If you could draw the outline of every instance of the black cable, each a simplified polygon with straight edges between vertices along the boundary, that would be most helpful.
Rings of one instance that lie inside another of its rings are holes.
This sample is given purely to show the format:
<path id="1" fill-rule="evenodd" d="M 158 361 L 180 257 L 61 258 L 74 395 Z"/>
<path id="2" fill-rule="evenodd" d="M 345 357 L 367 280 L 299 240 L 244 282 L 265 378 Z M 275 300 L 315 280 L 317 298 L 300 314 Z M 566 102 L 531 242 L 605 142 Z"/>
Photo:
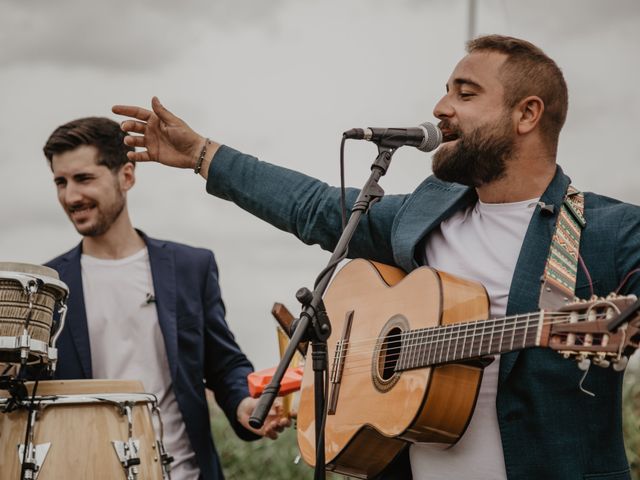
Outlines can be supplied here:
<path id="1" fill-rule="evenodd" d="M 325 386 L 324 384 L 325 391 L 324 393 L 325 399 L 322 422 L 320 428 L 320 433 L 319 438 L 324 438 L 324 434 L 325 430 L 327 415 L 328 415 L 329 397 L 329 374 L 328 369 L 325 372 Z M 327 353 L 328 355 L 328 350 Z"/>
<path id="2" fill-rule="evenodd" d="M 342 232 L 346 227 L 346 198 L 345 179 L 344 156 L 344 150 L 346 139 L 347 139 L 345 135 L 343 135 L 340 147 L 340 177 L 341 191 L 340 204 L 341 208 L 342 228 Z"/>
<path id="3" fill-rule="evenodd" d="M 22 461 L 20 478 L 25 480 L 26 468 L 26 460 L 28 449 L 28 444 L 31 431 L 31 413 L 36 409 L 34 408 L 37 389 L 43 369 L 43 364 L 42 359 L 36 376 L 33 387 L 32 395 L 27 408 L 27 427 L 25 433 L 24 448 L 22 457 Z"/>
<path id="4" fill-rule="evenodd" d="M 346 194 L 345 179 L 344 156 L 344 149 L 347 138 L 343 135 L 340 146 L 340 192 L 341 190 L 340 201 L 341 215 L 342 231 L 345 230 L 347 221 L 346 212 Z M 314 283 L 314 290 L 322 280 L 326 274 L 347 257 L 348 249 L 347 249 L 337 258 L 329 264 L 318 274 Z"/>

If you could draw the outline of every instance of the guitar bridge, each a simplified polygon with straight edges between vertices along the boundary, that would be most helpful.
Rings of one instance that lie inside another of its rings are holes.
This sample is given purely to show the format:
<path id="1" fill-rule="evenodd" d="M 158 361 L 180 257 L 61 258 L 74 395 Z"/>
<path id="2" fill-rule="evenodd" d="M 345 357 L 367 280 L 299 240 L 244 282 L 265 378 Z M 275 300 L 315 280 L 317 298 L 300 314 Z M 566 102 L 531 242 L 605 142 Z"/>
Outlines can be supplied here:
<path id="1" fill-rule="evenodd" d="M 331 389 L 327 413 L 329 415 L 334 415 L 336 411 L 342 376 L 343 373 L 345 360 L 348 349 L 348 342 L 350 335 L 354 311 L 348 311 L 346 314 L 341 338 L 336 344 L 330 381 L 331 385 Z"/>

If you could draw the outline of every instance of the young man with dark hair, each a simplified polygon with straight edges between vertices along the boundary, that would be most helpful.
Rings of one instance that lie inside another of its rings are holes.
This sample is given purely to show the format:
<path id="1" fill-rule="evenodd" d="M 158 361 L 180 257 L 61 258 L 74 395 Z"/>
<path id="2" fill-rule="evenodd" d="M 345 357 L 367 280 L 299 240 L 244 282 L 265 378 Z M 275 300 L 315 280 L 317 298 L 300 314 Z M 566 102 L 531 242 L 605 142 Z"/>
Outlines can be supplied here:
<path id="1" fill-rule="evenodd" d="M 173 457 L 172 479 L 223 479 L 222 470 L 212 441 L 205 390 L 210 389 L 238 435 L 245 440 L 253 440 L 264 434 L 272 438 L 289 422 L 272 414 L 262 431 L 257 432 L 249 427 L 248 420 L 256 401 L 249 396 L 246 376 L 254 369 L 241 351 L 225 321 L 225 311 L 218 283 L 218 270 L 213 254 L 207 250 L 151 238 L 133 228 L 127 208 L 127 192 L 135 185 L 135 163 L 126 156 L 134 150 L 123 143 L 124 136 L 117 123 L 110 119 L 92 117 L 72 121 L 55 129 L 43 149 L 52 170 L 60 203 L 83 240 L 75 248 L 49 262 L 70 289 L 69 310 L 65 327 L 58 341 L 59 357 L 56 373 L 58 379 L 139 379 L 147 392 L 157 395 L 164 422 L 164 445 Z"/>
<path id="2" fill-rule="evenodd" d="M 492 317 L 538 311 L 541 283 L 559 213 L 569 191 L 570 180 L 556 163 L 557 139 L 566 115 L 568 98 L 562 73 L 553 60 L 528 41 L 495 35 L 470 41 L 467 54 L 456 66 L 446 85 L 446 93 L 433 109 L 445 140 L 433 158 L 433 173 L 410 195 L 386 196 L 362 220 L 350 244 L 349 255 L 395 265 L 408 272 L 423 264 L 483 284 L 488 292 Z M 546 348 L 531 348 L 503 354 L 485 369 L 474 414 L 464 434 L 452 448 L 431 444 L 414 444 L 410 450 L 411 473 L 390 478 L 439 479 L 630 479 L 621 429 L 621 372 L 591 367 L 583 386 L 577 365 Z M 129 154 L 134 160 L 155 161 L 179 168 L 196 168 L 207 181 L 208 192 L 235 204 L 310 244 L 333 250 L 341 232 L 340 190 L 296 172 L 271 165 L 200 136 L 153 98 L 151 110 L 130 106 L 114 106 L 113 112 L 135 118 L 122 123 L 123 130 L 141 135 L 125 137 L 126 144 L 147 149 Z M 587 299 L 592 292 L 603 297 L 621 287 L 623 293 L 640 293 L 640 250 L 640 208 L 589 192 L 583 194 L 586 224 L 581 233 L 575 295 Z M 351 188 L 347 193 L 347 206 L 353 205 L 358 192 Z M 592 398 L 579 389 L 579 385 L 595 394 Z"/>

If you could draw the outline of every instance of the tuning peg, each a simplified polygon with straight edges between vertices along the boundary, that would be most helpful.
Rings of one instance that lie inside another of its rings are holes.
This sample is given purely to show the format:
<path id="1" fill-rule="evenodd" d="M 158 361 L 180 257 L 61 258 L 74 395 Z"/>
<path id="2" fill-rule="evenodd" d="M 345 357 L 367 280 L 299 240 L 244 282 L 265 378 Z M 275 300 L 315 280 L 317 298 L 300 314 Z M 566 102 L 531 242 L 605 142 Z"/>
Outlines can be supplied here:
<path id="1" fill-rule="evenodd" d="M 593 364 L 599 367 L 604 368 L 608 368 L 610 365 L 612 363 L 603 356 L 595 356 L 593 360 Z"/>
<path id="2" fill-rule="evenodd" d="M 620 359 L 616 360 L 614 360 L 613 367 L 614 370 L 620 372 L 620 371 L 624 371 L 628 363 L 628 357 L 624 356 L 623 355 Z"/>
<path id="3" fill-rule="evenodd" d="M 589 358 L 583 357 L 578 357 L 579 361 L 578 362 L 578 368 L 583 371 L 587 371 L 589 368 L 591 364 L 591 360 Z"/>

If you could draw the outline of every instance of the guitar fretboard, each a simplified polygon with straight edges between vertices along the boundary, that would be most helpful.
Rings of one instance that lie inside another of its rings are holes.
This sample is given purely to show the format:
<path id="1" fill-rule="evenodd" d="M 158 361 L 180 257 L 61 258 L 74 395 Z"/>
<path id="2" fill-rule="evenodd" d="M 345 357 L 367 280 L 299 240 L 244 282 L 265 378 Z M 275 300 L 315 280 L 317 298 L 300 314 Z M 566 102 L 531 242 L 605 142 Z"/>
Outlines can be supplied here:
<path id="1" fill-rule="evenodd" d="M 400 371 L 465 360 L 522 349 L 539 345 L 538 333 L 544 318 L 541 312 L 487 320 L 457 323 L 449 325 L 412 330 L 404 332 L 400 335 L 400 345 L 389 344 L 390 350 L 401 349 L 395 370 Z"/>

